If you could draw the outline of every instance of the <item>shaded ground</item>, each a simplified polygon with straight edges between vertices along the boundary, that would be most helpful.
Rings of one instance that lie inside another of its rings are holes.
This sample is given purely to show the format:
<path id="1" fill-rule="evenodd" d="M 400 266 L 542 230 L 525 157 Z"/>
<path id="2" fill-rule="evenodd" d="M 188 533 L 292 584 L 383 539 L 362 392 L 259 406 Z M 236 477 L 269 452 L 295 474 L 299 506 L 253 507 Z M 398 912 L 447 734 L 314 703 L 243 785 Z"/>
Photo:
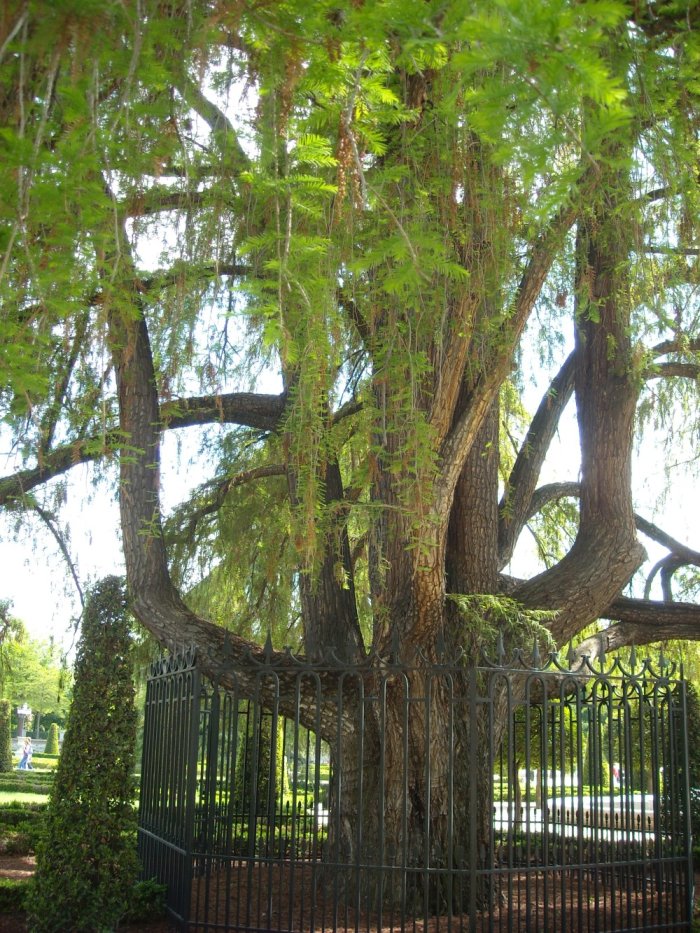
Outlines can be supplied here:
<path id="1" fill-rule="evenodd" d="M 34 870 L 34 856 L 0 856 L 0 878 L 30 878 Z M 125 926 L 119 929 L 124 933 L 175 933 L 176 928 L 166 920 L 159 920 L 146 923 Z M 0 912 L 0 933 L 28 933 L 28 928 L 24 914 L 20 913 L 4 914 Z M 700 919 L 700 909 L 697 896 L 700 891 L 700 871 L 695 873 L 696 909 L 695 918 L 697 923 Z M 444 922 L 437 921 L 436 929 L 445 930 Z M 423 933 L 432 933 L 433 924 L 429 924 Z M 196 889 L 193 893 L 196 901 L 197 894 Z M 497 921 L 496 917 L 492 917 L 492 922 Z"/>
<path id="2" fill-rule="evenodd" d="M 34 856 L 10 856 L 2 855 L 0 859 L 0 878 L 20 879 L 29 878 L 34 873 L 35 861 Z M 24 913 L 0 913 L 0 933 L 27 933 L 28 929 Z M 125 926 L 120 928 L 123 933 L 172 933 L 175 929 L 166 919 L 151 922 Z"/>

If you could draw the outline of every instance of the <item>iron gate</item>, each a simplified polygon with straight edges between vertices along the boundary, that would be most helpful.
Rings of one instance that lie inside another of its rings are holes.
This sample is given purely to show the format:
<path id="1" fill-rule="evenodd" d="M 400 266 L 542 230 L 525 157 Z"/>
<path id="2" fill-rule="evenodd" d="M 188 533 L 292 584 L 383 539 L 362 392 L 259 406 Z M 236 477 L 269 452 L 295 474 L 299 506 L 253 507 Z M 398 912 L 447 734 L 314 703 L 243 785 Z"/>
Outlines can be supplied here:
<path id="1" fill-rule="evenodd" d="M 152 665 L 147 690 L 139 835 L 143 874 L 168 884 L 168 913 L 186 931 L 372 931 L 691 930 L 693 893 L 684 683 L 664 663 L 613 663 L 569 671 L 552 656 L 544 665 L 518 652 L 510 662 L 467 668 L 461 663 L 369 659 L 367 666 L 310 665 L 288 653 L 283 664 L 249 660 L 256 688 L 225 690 L 200 676 L 194 651 Z M 399 721 L 398 753 L 391 751 L 390 722 Z M 416 748 L 415 722 L 424 722 L 424 745 Z M 444 723 L 446 741 L 436 742 L 436 722 Z M 415 803 L 416 761 L 422 799 Z"/>

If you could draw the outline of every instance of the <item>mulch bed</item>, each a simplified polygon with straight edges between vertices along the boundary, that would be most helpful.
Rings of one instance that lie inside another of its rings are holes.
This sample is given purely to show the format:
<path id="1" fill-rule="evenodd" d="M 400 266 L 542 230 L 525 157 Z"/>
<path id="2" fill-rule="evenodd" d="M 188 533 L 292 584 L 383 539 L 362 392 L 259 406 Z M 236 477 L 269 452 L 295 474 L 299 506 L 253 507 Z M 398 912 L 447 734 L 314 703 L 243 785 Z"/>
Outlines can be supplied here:
<path id="1" fill-rule="evenodd" d="M 290 931 L 297 933 L 347 933 L 357 930 L 367 933 L 393 933 L 405 929 L 415 933 L 444 933 L 470 930 L 468 915 L 423 917 L 422 904 L 416 905 L 415 918 L 411 912 L 402 919 L 398 909 L 384 911 L 381 918 L 355 909 L 352 900 L 349 905 L 333 879 L 324 879 L 318 868 L 289 863 L 253 864 L 232 862 L 194 882 L 192 893 L 192 917 L 202 931 L 216 928 L 235 930 Z M 518 931 L 522 933 L 537 929 L 584 931 L 603 930 L 644 930 L 655 923 L 670 928 L 683 909 L 681 893 L 664 889 L 658 894 L 650 879 L 643 886 L 630 876 L 618 876 L 615 889 L 599 875 L 568 873 L 564 876 L 551 872 L 546 887 L 542 878 L 515 873 L 495 897 L 493 908 L 477 917 L 476 931 Z"/>

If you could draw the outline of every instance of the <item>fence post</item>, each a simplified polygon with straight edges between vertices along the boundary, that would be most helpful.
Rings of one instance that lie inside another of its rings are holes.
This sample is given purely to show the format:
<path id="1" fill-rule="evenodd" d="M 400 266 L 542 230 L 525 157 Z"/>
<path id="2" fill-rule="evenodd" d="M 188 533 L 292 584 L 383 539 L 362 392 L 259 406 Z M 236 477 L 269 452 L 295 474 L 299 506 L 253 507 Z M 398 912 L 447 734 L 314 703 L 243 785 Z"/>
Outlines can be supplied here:
<path id="1" fill-rule="evenodd" d="M 680 691 L 681 713 L 680 719 L 681 727 L 681 753 L 683 757 L 681 771 L 683 782 L 682 792 L 683 796 L 683 811 L 685 815 L 685 825 L 684 829 L 687 863 L 686 906 L 686 916 L 690 924 L 694 914 L 694 876 L 690 781 L 689 753 L 687 723 L 687 689 L 685 680 L 681 679 L 679 683 Z"/>
<path id="2" fill-rule="evenodd" d="M 478 751 L 477 747 L 479 731 L 477 727 L 477 666 L 472 666 L 469 671 L 468 682 L 469 698 L 468 707 L 469 711 L 470 759 L 469 804 L 469 923 L 470 933 L 476 933 L 477 888 L 478 846 L 477 795 L 478 783 L 476 779 L 478 764 Z"/>
<path id="3" fill-rule="evenodd" d="M 182 918 L 187 925 L 190 920 L 193 876 L 194 872 L 194 832 L 195 826 L 201 711 L 203 685 L 200 670 L 195 661 L 192 670 L 189 733 L 188 739 L 186 791 L 184 850 L 185 849 L 183 872 L 184 892 Z"/>

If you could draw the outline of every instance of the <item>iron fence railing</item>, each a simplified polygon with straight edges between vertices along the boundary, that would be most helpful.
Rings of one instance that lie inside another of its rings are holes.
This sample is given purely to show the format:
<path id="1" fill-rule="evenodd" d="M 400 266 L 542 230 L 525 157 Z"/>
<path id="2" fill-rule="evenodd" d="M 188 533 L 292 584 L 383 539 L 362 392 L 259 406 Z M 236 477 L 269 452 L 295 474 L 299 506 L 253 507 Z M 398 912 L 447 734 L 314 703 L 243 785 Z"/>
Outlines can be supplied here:
<path id="1" fill-rule="evenodd" d="M 530 931 L 691 930 L 693 893 L 684 683 L 662 662 L 658 670 L 649 662 L 566 669 L 554 658 L 530 668 L 519 653 L 510 663 L 477 665 L 415 659 L 409 664 L 372 658 L 362 667 L 311 665 L 287 655 L 283 670 L 271 661 L 250 662 L 257 684 L 254 691 L 225 690 L 205 680 L 191 652 L 152 665 L 147 689 L 139 836 L 144 875 L 168 884 L 168 912 L 184 931 L 251 931 Z"/>

